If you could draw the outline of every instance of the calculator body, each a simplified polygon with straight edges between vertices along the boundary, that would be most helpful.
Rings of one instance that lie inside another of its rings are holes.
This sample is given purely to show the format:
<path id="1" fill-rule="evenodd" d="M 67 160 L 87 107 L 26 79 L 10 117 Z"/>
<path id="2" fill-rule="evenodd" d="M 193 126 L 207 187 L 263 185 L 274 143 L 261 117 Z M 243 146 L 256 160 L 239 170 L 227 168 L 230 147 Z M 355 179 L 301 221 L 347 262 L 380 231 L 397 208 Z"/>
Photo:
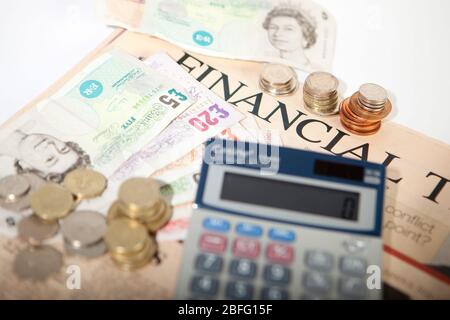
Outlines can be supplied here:
<path id="1" fill-rule="evenodd" d="M 385 171 L 382 165 L 307 151 L 249 143 L 238 143 L 215 139 L 207 143 L 198 189 L 178 277 L 177 298 L 186 299 L 376 299 L 382 298 L 381 279 L 382 246 L 381 231 Z M 276 170 L 266 168 L 253 158 L 262 146 L 266 152 L 272 148 L 272 161 L 277 162 Z M 240 154 L 242 161 L 224 161 L 224 157 L 234 154 Z"/>

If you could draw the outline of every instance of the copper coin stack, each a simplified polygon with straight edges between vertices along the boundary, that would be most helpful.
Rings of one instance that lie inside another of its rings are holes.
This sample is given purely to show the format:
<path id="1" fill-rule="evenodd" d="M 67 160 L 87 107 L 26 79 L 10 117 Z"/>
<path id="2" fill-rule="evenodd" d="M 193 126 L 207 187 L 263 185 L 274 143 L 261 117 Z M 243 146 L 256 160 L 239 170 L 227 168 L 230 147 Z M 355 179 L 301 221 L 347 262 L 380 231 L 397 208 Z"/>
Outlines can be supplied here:
<path id="1" fill-rule="evenodd" d="M 339 113 L 338 98 L 338 91 L 339 82 L 337 78 L 331 74 L 326 72 L 314 72 L 307 77 L 303 88 L 303 98 L 306 107 L 314 113 L 324 116 Z"/>
<path id="2" fill-rule="evenodd" d="M 346 129 L 351 132 L 358 135 L 371 135 L 377 132 L 381 126 L 381 121 L 388 116 L 392 109 L 392 105 L 388 98 L 386 90 L 380 86 L 375 84 L 368 83 L 362 85 L 359 90 L 350 97 L 342 101 L 340 105 L 340 118 L 341 122 Z"/>

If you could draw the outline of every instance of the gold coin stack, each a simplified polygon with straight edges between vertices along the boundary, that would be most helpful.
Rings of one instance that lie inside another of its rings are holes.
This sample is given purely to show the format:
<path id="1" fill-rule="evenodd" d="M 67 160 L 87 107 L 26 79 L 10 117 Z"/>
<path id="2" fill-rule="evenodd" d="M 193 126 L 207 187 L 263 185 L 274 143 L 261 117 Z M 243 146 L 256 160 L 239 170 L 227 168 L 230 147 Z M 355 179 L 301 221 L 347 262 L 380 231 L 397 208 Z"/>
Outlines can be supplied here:
<path id="1" fill-rule="evenodd" d="M 155 254 L 156 248 L 155 233 L 170 221 L 172 216 L 172 212 L 170 207 L 160 193 L 160 186 L 156 181 L 149 178 L 131 178 L 123 183 L 119 189 L 118 196 L 118 200 L 113 203 L 110 208 L 107 215 L 109 240 L 105 239 L 113 260 L 124 270 L 133 270 L 145 265 L 143 259 L 149 262 L 150 258 Z M 117 251 L 111 242 L 121 243 L 119 237 L 123 237 L 113 230 L 117 228 L 116 221 L 125 221 L 133 221 L 133 225 L 128 222 L 128 227 L 125 227 L 123 222 L 121 228 L 128 232 L 129 227 L 141 230 L 145 230 L 147 237 L 142 236 L 141 243 L 135 245 L 139 247 L 124 255 Z M 148 236 L 150 240 L 145 240 Z M 149 257 L 148 252 L 152 253 Z"/>
<path id="2" fill-rule="evenodd" d="M 326 72 L 314 72 L 307 77 L 303 88 L 303 98 L 306 107 L 314 113 L 323 116 L 335 114 L 339 112 L 338 99 L 338 88 L 339 82 L 337 78 L 331 74 Z"/>
<path id="3" fill-rule="evenodd" d="M 160 229 L 171 219 L 172 213 L 170 207 L 160 193 L 160 186 L 155 180 L 148 178 L 133 178 L 124 182 L 119 189 L 118 200 L 113 203 L 108 212 L 107 220 L 111 221 L 117 218 L 123 217 L 127 217 L 131 219 L 136 220 L 145 225 L 150 232 L 153 233 Z"/>
<path id="4" fill-rule="evenodd" d="M 259 84 L 262 90 L 272 95 L 277 96 L 283 96 L 292 94 L 297 88 L 298 84 L 297 77 L 295 71 L 291 68 L 287 66 L 279 64 L 266 64 L 261 72 Z"/>
<path id="5" fill-rule="evenodd" d="M 381 128 L 381 121 L 388 116 L 392 109 L 392 105 L 388 98 L 386 90 L 380 86 L 375 84 L 368 83 L 361 85 L 360 90 L 341 102 L 340 107 L 340 118 L 341 122 L 346 129 L 351 132 L 360 135 L 370 135 L 375 133 Z"/>
<path id="6" fill-rule="evenodd" d="M 155 255 L 157 250 L 157 246 L 154 237 L 150 236 L 144 225 L 134 220 L 126 218 L 118 218 L 109 223 L 104 239 L 113 260 L 120 269 L 127 271 L 132 271 L 144 266 L 149 262 L 151 257 Z"/>

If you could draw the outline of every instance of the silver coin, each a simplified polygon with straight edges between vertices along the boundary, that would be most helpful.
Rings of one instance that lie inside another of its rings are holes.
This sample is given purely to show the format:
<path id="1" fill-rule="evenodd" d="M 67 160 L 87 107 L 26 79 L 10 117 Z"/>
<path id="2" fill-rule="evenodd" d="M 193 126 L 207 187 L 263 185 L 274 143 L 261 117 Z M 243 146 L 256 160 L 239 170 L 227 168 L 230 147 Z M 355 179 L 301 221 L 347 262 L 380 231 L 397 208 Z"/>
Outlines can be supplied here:
<path id="1" fill-rule="evenodd" d="M 295 71 L 291 68 L 287 66 L 279 64 L 266 64 L 261 72 L 260 79 L 259 83 L 262 90 L 272 95 L 278 96 L 291 94 L 296 90 L 298 86 L 298 82 L 297 77 Z"/>
<path id="2" fill-rule="evenodd" d="M 372 106 L 376 108 L 384 105 L 388 98 L 386 90 L 382 87 L 376 84 L 371 83 L 367 83 L 360 86 L 359 92 L 359 97 L 361 102 L 366 106 L 370 108 Z"/>
<path id="3" fill-rule="evenodd" d="M 78 211 L 73 213 L 61 221 L 61 231 L 64 238 L 72 247 L 77 248 L 87 247 L 88 246 L 96 243 L 102 239 L 105 233 L 107 227 L 105 217 L 100 213 L 93 211 Z"/>
<path id="4" fill-rule="evenodd" d="M 34 214 L 20 220 L 18 227 L 18 233 L 19 237 L 29 242 L 34 245 L 39 244 L 44 240 L 48 239 L 54 236 L 59 231 L 59 226 L 57 222 L 45 222 Z"/>
<path id="5" fill-rule="evenodd" d="M 20 212 L 26 209 L 30 208 L 31 196 L 32 192 L 47 182 L 38 176 L 34 174 L 30 173 L 27 173 L 19 175 L 24 178 L 28 181 L 30 188 L 24 196 L 17 198 L 15 202 L 6 201 L 6 200 L 0 197 L 0 207 L 1 207 L 7 210 L 16 212 Z"/>
<path id="6" fill-rule="evenodd" d="M 71 255 L 76 255 L 83 256 L 89 258 L 94 258 L 102 256 L 106 251 L 107 249 L 105 242 L 102 240 L 97 243 L 85 247 L 77 248 L 72 246 L 69 242 L 65 241 L 64 242 L 64 247 L 66 252 Z"/>
<path id="7" fill-rule="evenodd" d="M 339 82 L 337 78 L 331 74 L 327 72 L 313 72 L 306 78 L 305 83 L 304 90 L 310 94 L 315 97 L 320 97 L 324 96 L 327 97 L 334 94 L 338 88 Z"/>
<path id="8" fill-rule="evenodd" d="M 59 272 L 63 264 L 63 258 L 61 253 L 52 247 L 48 246 L 38 246 L 36 247 L 30 247 L 20 251 L 17 254 L 14 261 L 13 268 L 15 273 L 19 278 L 40 281 L 47 279 L 50 276 Z"/>
<path id="9" fill-rule="evenodd" d="M 27 194 L 31 187 L 31 186 L 27 179 L 20 175 L 10 175 L 0 179 L 0 198 L 7 202 L 15 202 L 26 194 Z"/>

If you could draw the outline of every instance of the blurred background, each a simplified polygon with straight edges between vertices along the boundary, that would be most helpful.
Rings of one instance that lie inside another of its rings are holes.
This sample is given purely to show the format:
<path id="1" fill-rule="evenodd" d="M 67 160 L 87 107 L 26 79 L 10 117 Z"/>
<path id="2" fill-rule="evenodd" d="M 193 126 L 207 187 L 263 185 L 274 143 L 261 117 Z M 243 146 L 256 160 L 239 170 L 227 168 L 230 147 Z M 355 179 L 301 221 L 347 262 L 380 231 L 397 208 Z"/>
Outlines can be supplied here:
<path id="1" fill-rule="evenodd" d="M 389 119 L 450 144 L 450 21 L 450 0 L 314 0 L 334 14 L 337 25 L 337 34 L 333 73 L 343 82 L 346 96 L 350 95 L 364 82 L 377 82 L 389 90 L 395 109 Z M 110 34 L 114 29 L 104 26 L 96 15 L 93 0 L 16 0 L 0 2 L 0 123 L 4 121 L 44 90 L 71 68 Z"/>

